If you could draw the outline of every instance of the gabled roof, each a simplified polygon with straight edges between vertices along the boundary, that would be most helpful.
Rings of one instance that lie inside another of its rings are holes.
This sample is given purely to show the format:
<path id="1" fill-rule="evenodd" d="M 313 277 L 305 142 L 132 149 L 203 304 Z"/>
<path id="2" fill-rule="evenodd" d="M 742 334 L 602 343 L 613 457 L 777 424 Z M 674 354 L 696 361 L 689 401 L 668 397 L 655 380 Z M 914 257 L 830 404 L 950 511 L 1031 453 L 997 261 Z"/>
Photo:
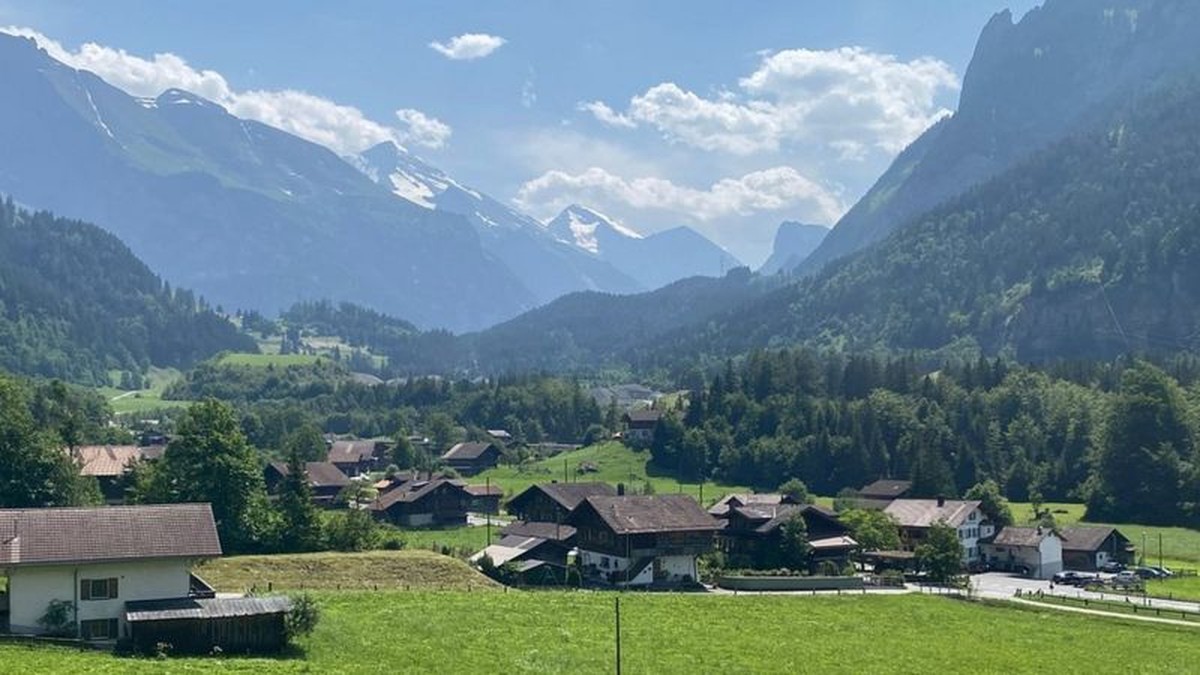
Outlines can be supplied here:
<path id="1" fill-rule="evenodd" d="M 569 512 L 577 507 L 583 500 L 591 496 L 616 496 L 616 491 L 610 484 L 601 482 L 579 482 L 577 483 L 546 483 L 533 485 L 512 498 L 510 504 L 524 500 L 536 492 L 541 492 Z"/>
<path id="2" fill-rule="evenodd" d="M 334 464 L 327 462 L 306 462 L 305 471 L 309 484 L 314 487 L 344 487 L 350 484 L 350 479 Z M 271 462 L 270 466 L 282 476 L 287 476 L 289 472 L 288 464 L 284 462 Z"/>
<path id="3" fill-rule="evenodd" d="M 148 621 L 164 621 L 194 619 L 207 619 L 270 615 L 286 613 L 292 608 L 292 601 L 286 596 L 268 596 L 264 597 L 221 598 L 181 598 L 158 600 L 131 601 L 125 603 L 126 621 L 133 623 Z"/>
<path id="4" fill-rule="evenodd" d="M 430 481 L 415 481 L 404 485 L 379 496 L 371 508 L 375 510 L 385 510 L 398 503 L 415 503 L 436 491 L 448 486 L 458 490 L 464 490 L 465 484 L 460 481 L 444 479 L 437 479 Z"/>
<path id="5" fill-rule="evenodd" d="M 896 499 L 883 510 L 895 519 L 900 527 L 921 528 L 928 528 L 940 522 L 944 522 L 953 527 L 957 527 L 967 520 L 969 514 L 979 508 L 981 501 L 942 500 L 942 505 L 935 499 Z"/>
<path id="6" fill-rule="evenodd" d="M 1048 537 L 1055 536 L 1053 531 L 1049 528 L 1037 527 L 1024 527 L 1006 526 L 995 535 L 991 543 L 997 545 L 1015 547 L 1030 547 L 1035 548 L 1039 547 L 1042 541 Z"/>
<path id="7" fill-rule="evenodd" d="M 331 463 L 357 463 L 374 459 L 379 448 L 380 442 L 376 440 L 341 440 L 333 442 L 327 454 L 327 461 Z"/>
<path id="8" fill-rule="evenodd" d="M 757 505 L 775 505 L 787 503 L 795 503 L 786 495 L 775 493 L 735 493 L 724 497 L 708 509 L 708 513 L 716 517 L 725 517 L 730 510 L 738 506 Z"/>
<path id="9" fill-rule="evenodd" d="M 210 505 L 205 504 L 183 504 L 78 508 L 18 509 L 0 510 L 0 567 L 167 558 L 204 558 L 220 556 L 222 552 Z"/>
<path id="10" fill-rule="evenodd" d="M 500 532 L 503 536 L 535 537 L 555 541 L 566 541 L 572 538 L 576 532 L 576 528 L 568 525 L 545 522 L 529 521 L 516 521 L 502 528 Z"/>
<path id="11" fill-rule="evenodd" d="M 594 512 L 616 535 L 627 534 L 682 531 L 714 531 L 720 529 L 721 524 L 713 518 L 690 496 L 679 494 L 656 495 L 590 496 L 567 518 L 569 523 L 577 525 L 585 513 Z"/>
<path id="12" fill-rule="evenodd" d="M 478 459 L 484 455 L 490 449 L 495 451 L 499 451 L 492 443 L 469 442 L 455 444 L 441 456 L 442 460 L 450 461 L 451 460 L 470 461 Z"/>
<path id="13" fill-rule="evenodd" d="M 624 417 L 628 424 L 635 425 L 652 425 L 657 423 L 663 415 L 663 412 L 658 410 L 638 410 L 627 412 Z"/>
<path id="14" fill-rule="evenodd" d="M 494 485 L 466 485 L 464 489 L 473 497 L 487 497 L 492 496 L 499 497 L 503 495 L 503 490 L 500 486 Z"/>
<path id="15" fill-rule="evenodd" d="M 80 446 L 70 451 L 75 460 L 80 466 L 80 474 L 84 476 L 107 477 L 115 477 L 123 475 L 135 462 L 147 459 L 156 459 L 161 453 L 146 452 L 147 449 L 131 445 L 92 445 L 90 446 Z"/>
<path id="16" fill-rule="evenodd" d="M 858 496 L 868 499 L 891 499 L 900 498 L 910 490 L 912 486 L 912 481 L 904 480 L 881 479 L 865 486 L 858 491 Z"/>
<path id="17" fill-rule="evenodd" d="M 1126 542 L 1130 541 L 1115 528 L 1107 526 L 1075 526 L 1058 528 L 1063 541 L 1062 548 L 1066 551 L 1099 551 L 1110 535 L 1114 534 Z"/>
<path id="18" fill-rule="evenodd" d="M 809 504 L 763 504 L 754 503 L 744 506 L 735 506 L 731 508 L 731 512 L 743 517 L 752 522 L 762 523 L 754 528 L 756 532 L 766 534 L 775 530 L 795 514 L 801 514 L 807 518 L 814 517 L 828 521 L 848 531 L 837 519 L 835 514 L 815 505 Z"/>

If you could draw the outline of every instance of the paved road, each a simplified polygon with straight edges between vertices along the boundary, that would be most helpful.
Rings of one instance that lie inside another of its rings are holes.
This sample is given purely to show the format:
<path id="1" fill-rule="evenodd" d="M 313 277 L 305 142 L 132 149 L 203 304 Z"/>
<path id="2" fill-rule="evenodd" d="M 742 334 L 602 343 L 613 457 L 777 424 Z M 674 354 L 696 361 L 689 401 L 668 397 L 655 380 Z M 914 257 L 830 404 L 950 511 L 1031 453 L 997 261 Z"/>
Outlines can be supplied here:
<path id="1" fill-rule="evenodd" d="M 1052 588 L 1050 582 L 1046 581 L 1030 579 L 1005 573 L 992 572 L 971 576 L 971 582 L 975 590 L 980 596 L 998 599 L 1013 599 L 1018 589 L 1023 594 L 1041 592 L 1048 595 L 1054 595 L 1095 600 L 1126 601 L 1134 602 L 1140 605 L 1180 611 L 1200 612 L 1200 603 L 1108 593 L 1089 591 L 1072 586 L 1056 585 Z"/>

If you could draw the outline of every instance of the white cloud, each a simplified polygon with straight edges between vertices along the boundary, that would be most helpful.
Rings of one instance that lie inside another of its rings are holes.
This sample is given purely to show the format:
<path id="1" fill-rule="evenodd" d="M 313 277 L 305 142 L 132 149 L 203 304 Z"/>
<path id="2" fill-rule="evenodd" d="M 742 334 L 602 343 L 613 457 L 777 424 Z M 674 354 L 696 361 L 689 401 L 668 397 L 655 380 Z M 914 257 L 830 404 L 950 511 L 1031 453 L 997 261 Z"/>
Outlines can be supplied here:
<path id="1" fill-rule="evenodd" d="M 396 115 L 403 127 L 399 132 L 399 138 L 401 142 L 413 143 L 431 148 L 441 148 L 450 136 L 452 132 L 450 127 L 436 118 L 428 116 L 418 110 L 412 109 L 401 109 L 396 111 Z"/>
<path id="2" fill-rule="evenodd" d="M 587 102 L 580 102 L 577 106 L 578 110 L 590 113 L 599 121 L 610 126 L 630 128 L 636 127 L 636 123 L 628 117 L 616 112 L 605 103 L 598 101 L 591 101 Z"/>
<path id="3" fill-rule="evenodd" d="M 842 159 L 863 159 L 871 149 L 894 155 L 949 111 L 937 106 L 934 99 L 944 91 L 958 89 L 958 79 L 948 64 L 927 56 L 904 62 L 891 55 L 871 52 L 859 47 L 845 47 L 833 50 L 792 49 L 764 55 L 756 71 L 738 81 L 736 91 L 721 91 L 709 99 L 667 81 L 631 98 L 626 112 L 618 112 L 601 102 L 580 103 L 580 107 L 607 125 L 629 127 L 645 125 L 657 130 L 668 141 L 702 149 L 742 155 L 777 151 L 789 144 L 819 144 L 836 150 Z"/>
<path id="4" fill-rule="evenodd" d="M 666 179 L 655 177 L 623 178 L 595 166 L 575 175 L 557 170 L 549 171 L 521 186 L 514 200 L 519 206 L 540 217 L 548 217 L 573 203 L 583 203 L 620 212 L 629 210 L 674 212 L 702 221 L 787 210 L 817 222 L 833 222 L 846 209 L 835 191 L 804 176 L 791 167 L 780 166 L 746 174 L 737 178 L 724 178 L 703 189 L 682 186 Z"/>
<path id="5" fill-rule="evenodd" d="M 537 95 L 534 71 L 531 69 L 522 86 L 520 94 L 520 99 L 521 105 L 525 108 L 531 108 L 537 103 Z"/>
<path id="6" fill-rule="evenodd" d="M 486 57 L 498 49 L 506 43 L 505 38 L 486 34 L 469 33 L 453 37 L 444 43 L 436 41 L 430 43 L 429 47 L 452 60 L 471 60 Z"/>
<path id="7" fill-rule="evenodd" d="M 92 72 L 134 96 L 153 97 L 172 87 L 189 91 L 224 106 L 231 114 L 264 123 L 325 146 L 340 154 L 354 154 L 385 140 L 401 142 L 409 141 L 430 147 L 440 147 L 451 134 L 450 126 L 412 109 L 396 111 L 403 128 L 397 129 L 371 120 L 357 108 L 340 104 L 322 97 L 296 90 L 235 90 L 221 74 L 212 70 L 196 69 L 174 53 L 159 53 L 148 59 L 130 54 L 123 50 L 87 42 L 74 52 L 33 29 L 9 26 L 0 28 L 0 32 L 32 38 L 54 58 L 74 68 Z"/>

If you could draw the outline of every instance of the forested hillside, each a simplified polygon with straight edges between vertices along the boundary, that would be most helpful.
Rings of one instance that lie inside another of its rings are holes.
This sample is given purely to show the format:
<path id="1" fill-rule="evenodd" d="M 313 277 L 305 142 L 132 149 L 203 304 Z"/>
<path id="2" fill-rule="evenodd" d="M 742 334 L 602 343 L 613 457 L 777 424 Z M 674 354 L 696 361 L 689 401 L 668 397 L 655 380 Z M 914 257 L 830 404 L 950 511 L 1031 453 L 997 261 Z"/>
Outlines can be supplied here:
<path id="1" fill-rule="evenodd" d="M 1164 89 L 1090 131 L 1060 143 L 1011 170 L 913 221 L 888 239 L 825 270 L 816 277 L 769 295 L 703 330 L 691 331 L 687 353 L 731 353 L 782 342 L 803 342 L 845 349 L 880 348 L 934 350 L 952 347 L 1013 355 L 1020 360 L 1103 358 L 1130 352 L 1171 352 L 1196 348 L 1200 325 L 1200 187 L 1194 170 L 1200 160 L 1200 87 L 1190 81 Z M 660 359 L 673 359 L 682 350 L 671 340 L 659 349 Z"/>
<path id="2" fill-rule="evenodd" d="M 1169 524 L 1200 524 L 1200 458 L 1195 441 L 1198 362 L 1184 357 L 1167 364 L 1174 376 L 1142 361 L 1061 365 L 1045 370 L 985 360 L 947 366 L 931 372 L 912 357 L 824 356 L 805 350 L 753 353 L 739 366 L 730 366 L 691 394 L 689 406 L 659 424 L 652 448 L 655 464 L 690 481 L 706 477 L 772 489 L 791 476 L 799 478 L 818 494 L 832 494 L 885 477 L 912 479 L 915 496 L 959 496 L 981 481 L 993 480 L 1007 497 L 1016 501 L 1088 501 L 1091 517 Z"/>
<path id="3" fill-rule="evenodd" d="M 113 236 L 92 225 L 56 217 L 46 212 L 32 213 L 16 207 L 10 197 L 0 209 L 0 345 L 0 369 L 23 374 L 61 378 L 85 384 L 108 384 L 109 369 L 140 372 L 148 366 L 186 366 L 222 350 L 257 351 L 255 344 L 188 290 L 169 288 Z"/>

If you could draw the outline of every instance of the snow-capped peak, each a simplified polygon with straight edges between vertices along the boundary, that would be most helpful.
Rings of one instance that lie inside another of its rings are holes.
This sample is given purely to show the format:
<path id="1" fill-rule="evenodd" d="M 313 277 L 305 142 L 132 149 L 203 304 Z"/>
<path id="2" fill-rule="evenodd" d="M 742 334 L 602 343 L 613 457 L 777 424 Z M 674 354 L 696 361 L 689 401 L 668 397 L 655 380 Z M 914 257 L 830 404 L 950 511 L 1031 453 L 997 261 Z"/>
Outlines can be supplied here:
<path id="1" fill-rule="evenodd" d="M 547 224 L 547 229 L 559 239 L 595 254 L 601 253 L 601 237 L 608 233 L 631 239 L 642 239 L 643 235 L 592 209 L 573 203 L 565 209 L 555 218 Z"/>
<path id="2" fill-rule="evenodd" d="M 385 141 L 365 151 L 357 157 L 347 158 L 350 163 L 376 182 L 389 184 L 394 193 L 411 202 L 429 209 L 437 209 L 437 198 L 452 187 L 478 201 L 482 199 L 479 193 L 459 184 L 440 170 L 427 164 L 404 148 L 391 141 Z"/>

